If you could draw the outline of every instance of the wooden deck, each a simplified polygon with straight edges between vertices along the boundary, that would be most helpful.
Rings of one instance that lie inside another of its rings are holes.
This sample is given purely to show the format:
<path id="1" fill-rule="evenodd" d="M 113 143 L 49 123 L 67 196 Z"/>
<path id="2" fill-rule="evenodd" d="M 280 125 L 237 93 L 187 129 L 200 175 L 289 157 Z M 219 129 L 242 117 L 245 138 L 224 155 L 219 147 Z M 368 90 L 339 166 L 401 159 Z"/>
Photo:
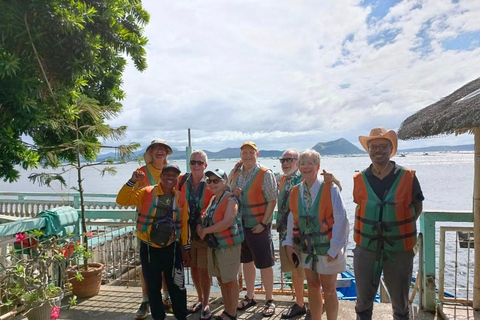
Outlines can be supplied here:
<path id="1" fill-rule="evenodd" d="M 102 286 L 100 294 L 92 298 L 79 300 L 79 304 L 70 310 L 62 309 L 59 320 L 98 320 L 103 319 L 130 320 L 134 319 L 135 313 L 141 301 L 141 287 Z M 257 295 L 258 305 L 244 312 L 238 314 L 238 319 L 248 319 L 257 320 L 264 319 L 261 314 L 262 306 L 264 302 L 264 295 Z M 340 307 L 338 319 L 343 320 L 355 320 L 354 302 L 340 301 Z M 373 319 L 378 320 L 392 319 L 391 310 L 391 305 L 379 303 L 375 305 Z M 291 305 L 293 301 L 291 296 L 279 296 L 275 296 L 277 306 L 275 315 L 269 319 L 280 319 L 281 313 Z M 211 310 L 214 315 L 221 313 L 223 309 L 221 295 L 215 292 L 211 294 Z M 429 319 L 434 320 L 443 318 L 438 316 L 418 310 L 418 307 L 412 307 L 412 319 L 419 320 L 424 320 Z M 188 304 L 190 305 L 196 301 L 194 291 L 188 291 Z M 199 313 L 188 316 L 190 320 L 195 320 L 199 319 Z M 14 320 L 26 320 L 26 317 L 19 315 Z M 173 315 L 168 314 L 166 319 L 175 319 Z M 304 319 L 304 316 L 296 318 L 297 319 Z M 473 318 L 457 318 L 460 319 L 475 319 Z M 152 319 L 150 315 L 147 319 Z"/>

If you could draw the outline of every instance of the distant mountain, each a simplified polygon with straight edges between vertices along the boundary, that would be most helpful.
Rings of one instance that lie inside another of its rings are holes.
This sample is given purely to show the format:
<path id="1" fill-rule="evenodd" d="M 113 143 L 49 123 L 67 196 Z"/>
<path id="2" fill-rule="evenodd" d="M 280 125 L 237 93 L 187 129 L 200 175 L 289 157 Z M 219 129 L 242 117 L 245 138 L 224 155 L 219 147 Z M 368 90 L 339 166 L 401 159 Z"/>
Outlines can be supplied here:
<path id="1" fill-rule="evenodd" d="M 323 156 L 326 155 L 339 155 L 360 154 L 364 154 L 366 153 L 345 139 L 341 138 L 337 140 L 326 142 L 320 142 L 311 148 L 317 151 Z M 405 152 L 430 152 L 453 151 L 474 151 L 474 144 L 468 144 L 470 145 L 446 146 L 434 146 L 419 148 L 402 149 L 397 151 L 400 153 Z M 234 148 L 228 148 L 215 152 L 204 150 L 210 159 L 231 158 L 240 158 L 240 151 L 238 147 Z M 275 150 L 259 150 L 260 157 L 272 157 L 277 158 L 281 157 L 283 151 Z M 172 160 L 185 159 L 185 150 L 177 149 L 173 149 L 173 153 L 167 157 Z M 115 153 L 100 154 L 96 161 L 102 161 L 109 158 L 114 158 L 116 157 Z M 146 147 L 134 153 L 142 158 L 146 149 Z"/>
<path id="2" fill-rule="evenodd" d="M 470 144 L 466 145 L 446 146 L 431 146 L 427 147 L 415 148 L 403 149 L 397 151 L 399 152 L 433 152 L 454 151 L 474 151 L 474 144 Z"/>
<path id="3" fill-rule="evenodd" d="M 322 155 L 340 155 L 357 154 L 361 154 L 366 153 L 345 139 L 341 138 L 336 140 L 327 142 L 320 142 L 315 145 L 312 149 L 316 150 L 318 152 Z"/>

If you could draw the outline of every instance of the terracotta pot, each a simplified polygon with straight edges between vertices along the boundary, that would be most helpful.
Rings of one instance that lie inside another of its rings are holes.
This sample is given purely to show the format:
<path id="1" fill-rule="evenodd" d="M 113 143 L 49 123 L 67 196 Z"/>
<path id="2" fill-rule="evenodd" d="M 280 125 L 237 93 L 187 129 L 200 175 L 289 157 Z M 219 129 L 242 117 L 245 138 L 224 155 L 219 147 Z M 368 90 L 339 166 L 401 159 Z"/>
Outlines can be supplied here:
<path id="1" fill-rule="evenodd" d="M 73 294 L 80 298 L 87 298 L 92 297 L 98 294 L 100 290 L 102 275 L 104 269 L 104 265 L 100 263 L 88 263 L 88 271 L 80 270 L 80 272 L 84 279 L 81 281 L 76 280 L 75 275 L 78 267 L 75 266 L 67 270 L 69 280 L 72 285 L 72 290 Z"/>

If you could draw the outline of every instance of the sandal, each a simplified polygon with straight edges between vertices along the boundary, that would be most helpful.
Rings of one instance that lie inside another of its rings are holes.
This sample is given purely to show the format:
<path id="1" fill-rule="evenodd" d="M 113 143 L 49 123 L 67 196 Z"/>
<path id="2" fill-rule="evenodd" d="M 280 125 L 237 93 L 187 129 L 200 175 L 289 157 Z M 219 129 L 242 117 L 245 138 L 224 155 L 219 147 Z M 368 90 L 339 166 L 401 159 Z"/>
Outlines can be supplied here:
<path id="1" fill-rule="evenodd" d="M 274 300 L 269 300 L 267 301 L 266 302 L 264 308 L 262 312 L 263 317 L 270 317 L 275 314 L 275 305 Z"/>
<path id="2" fill-rule="evenodd" d="M 237 320 L 237 317 L 235 316 L 233 316 L 224 311 L 223 311 L 221 315 L 217 316 L 215 316 L 214 315 L 213 320 L 229 320 L 227 319 L 233 320 Z"/>
<path id="3" fill-rule="evenodd" d="M 257 304 L 257 301 L 253 298 L 249 299 L 247 295 L 245 295 L 244 299 L 241 300 L 237 306 L 237 310 L 243 311 L 241 310 L 246 310 L 251 307 Z"/>
<path id="4" fill-rule="evenodd" d="M 202 310 L 200 317 L 201 320 L 210 320 L 212 318 L 212 314 L 209 308 L 207 309 Z"/>
<path id="5" fill-rule="evenodd" d="M 302 315 L 306 313 L 306 307 L 305 305 L 301 307 L 296 303 L 294 303 L 291 307 L 283 312 L 281 316 L 282 319 L 289 319 L 297 316 Z"/>
<path id="6" fill-rule="evenodd" d="M 201 310 L 202 308 L 202 304 L 201 302 L 197 302 L 191 306 L 188 310 L 189 313 L 195 313 Z"/>

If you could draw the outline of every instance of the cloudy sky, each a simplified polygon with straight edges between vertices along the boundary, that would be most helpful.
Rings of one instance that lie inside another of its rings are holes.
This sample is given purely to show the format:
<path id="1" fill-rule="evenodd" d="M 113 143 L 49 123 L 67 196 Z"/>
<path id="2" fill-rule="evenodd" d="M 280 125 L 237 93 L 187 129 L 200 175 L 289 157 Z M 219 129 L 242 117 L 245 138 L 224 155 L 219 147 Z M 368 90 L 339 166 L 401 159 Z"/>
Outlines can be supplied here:
<path id="1" fill-rule="evenodd" d="M 127 142 L 136 141 L 145 146 L 154 138 L 164 138 L 170 145 L 183 149 L 187 144 L 187 128 L 191 128 L 193 148 L 215 151 L 228 147 L 236 147 L 246 140 L 255 140 L 260 149 L 309 148 L 318 142 L 344 138 L 359 146 L 357 135 L 367 135 L 371 127 L 382 126 L 397 130 L 403 120 L 415 112 L 447 95 L 464 84 L 480 76 L 480 0 L 427 0 L 423 1 L 359 0 L 292 1 L 282 0 L 208 0 L 196 1 L 146 0 L 142 3 L 152 17 L 145 31 L 149 41 L 147 48 L 148 69 L 140 74 L 130 63 L 124 75 L 124 88 L 127 94 L 123 113 L 111 124 L 128 126 Z M 434 145 L 473 143 L 473 135 L 462 135 L 414 141 L 400 141 L 400 148 Z"/>

